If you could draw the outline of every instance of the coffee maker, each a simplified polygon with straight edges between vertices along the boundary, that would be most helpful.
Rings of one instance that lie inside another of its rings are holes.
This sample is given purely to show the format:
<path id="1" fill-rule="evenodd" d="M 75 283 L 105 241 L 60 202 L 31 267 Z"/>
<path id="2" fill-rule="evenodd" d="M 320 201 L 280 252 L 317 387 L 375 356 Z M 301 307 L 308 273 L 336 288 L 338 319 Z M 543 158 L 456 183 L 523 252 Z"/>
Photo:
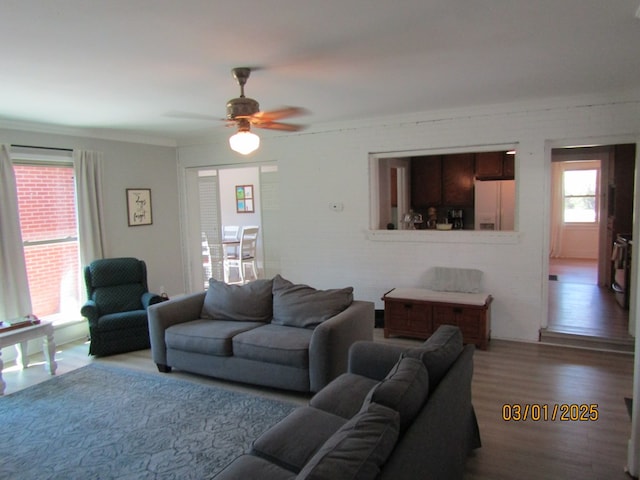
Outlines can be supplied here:
<path id="1" fill-rule="evenodd" d="M 463 209 L 452 209 L 448 211 L 448 222 L 452 224 L 452 229 L 464 229 L 463 213 Z"/>

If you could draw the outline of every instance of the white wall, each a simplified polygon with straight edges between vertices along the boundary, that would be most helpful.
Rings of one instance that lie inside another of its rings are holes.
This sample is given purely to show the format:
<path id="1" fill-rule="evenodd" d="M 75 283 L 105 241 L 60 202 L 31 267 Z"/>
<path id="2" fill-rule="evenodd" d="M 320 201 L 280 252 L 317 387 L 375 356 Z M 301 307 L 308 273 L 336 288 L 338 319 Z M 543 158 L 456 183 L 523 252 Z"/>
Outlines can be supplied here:
<path id="1" fill-rule="evenodd" d="M 260 215 L 260 200 L 259 169 L 256 167 L 245 167 L 241 168 L 221 169 L 218 171 L 220 191 L 221 221 L 223 225 L 254 226 L 260 226 L 261 222 Z M 253 185 L 254 189 L 254 213 L 237 213 L 235 198 L 235 185 Z"/>
<path id="2" fill-rule="evenodd" d="M 179 167 L 211 164 L 208 159 L 215 158 L 221 164 L 268 161 L 278 161 L 281 193 L 281 267 L 283 276 L 321 288 L 354 285 L 356 298 L 373 301 L 382 309 L 381 296 L 392 287 L 421 286 L 428 267 L 441 265 L 478 268 L 485 272 L 485 288 L 494 296 L 492 337 L 537 342 L 539 328 L 545 325 L 547 316 L 548 232 L 551 148 L 599 143 L 636 142 L 640 140 L 640 103 L 639 99 L 613 101 L 592 98 L 584 100 L 556 99 L 528 105 L 505 105 L 391 118 L 341 125 L 322 125 L 296 134 L 280 135 L 261 131 L 262 145 L 250 158 L 241 158 L 229 150 L 225 137 L 179 145 Z M 369 235 L 369 153 L 433 149 L 437 150 L 518 143 L 516 163 L 517 189 L 516 233 L 440 232 L 416 232 L 422 236 L 411 236 L 409 232 L 392 232 L 398 236 L 389 241 L 389 235 Z M 331 202 L 343 202 L 344 210 L 336 213 L 329 208 Z"/>
<path id="3" fill-rule="evenodd" d="M 147 263 L 149 289 L 158 293 L 161 285 L 170 293 L 184 292 L 184 284 L 181 241 L 179 219 L 180 213 L 176 164 L 176 147 L 171 147 L 76 136 L 4 129 L 0 128 L 0 143 L 60 148 L 97 150 L 104 153 L 103 185 L 104 191 L 106 234 L 106 257 L 130 256 L 142 259 Z M 151 188 L 153 225 L 129 227 L 127 219 L 126 188 Z"/>
<path id="4" fill-rule="evenodd" d="M 594 260 L 598 259 L 599 247 L 598 237 L 599 235 L 599 227 L 596 225 L 566 225 L 562 227 L 562 245 L 559 256 L 564 258 L 577 259 L 585 259 Z"/>

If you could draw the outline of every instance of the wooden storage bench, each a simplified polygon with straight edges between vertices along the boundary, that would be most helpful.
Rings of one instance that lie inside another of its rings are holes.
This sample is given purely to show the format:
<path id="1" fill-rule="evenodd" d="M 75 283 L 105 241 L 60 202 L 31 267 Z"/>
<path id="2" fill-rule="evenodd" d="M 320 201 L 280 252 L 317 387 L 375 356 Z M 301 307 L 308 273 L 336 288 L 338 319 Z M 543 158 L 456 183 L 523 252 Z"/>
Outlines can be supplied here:
<path id="1" fill-rule="evenodd" d="M 445 292 L 416 288 L 399 288 L 387 292 L 382 298 L 385 304 L 384 327 L 384 338 L 395 335 L 426 339 L 442 324 L 456 325 L 460 328 L 465 343 L 473 344 L 486 351 L 490 337 L 490 307 L 492 300 L 492 296 L 485 293 L 473 293 Z"/>

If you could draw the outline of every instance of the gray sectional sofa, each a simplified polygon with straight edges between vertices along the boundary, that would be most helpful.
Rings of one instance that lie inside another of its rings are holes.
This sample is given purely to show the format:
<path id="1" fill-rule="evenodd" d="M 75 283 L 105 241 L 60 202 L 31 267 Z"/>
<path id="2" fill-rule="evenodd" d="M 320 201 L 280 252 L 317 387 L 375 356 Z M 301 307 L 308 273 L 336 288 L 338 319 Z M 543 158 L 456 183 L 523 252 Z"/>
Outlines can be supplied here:
<path id="1" fill-rule="evenodd" d="M 306 285 L 293 283 L 279 276 L 268 280 L 261 279 L 244 285 L 230 285 L 211 279 L 208 291 L 176 298 L 150 307 L 148 311 L 149 329 L 153 361 L 161 372 L 170 372 L 172 368 L 218 378 L 303 392 L 316 392 L 347 369 L 348 349 L 357 340 L 372 340 L 374 324 L 374 307 L 372 302 L 353 301 L 353 288 L 318 290 Z"/>
<path id="2" fill-rule="evenodd" d="M 474 346 L 463 346 L 461 333 L 457 326 L 442 326 L 421 346 L 410 349 L 373 342 L 357 342 L 350 348 L 349 371 L 337 378 L 315 395 L 308 405 L 297 409 L 254 441 L 251 452 L 237 458 L 216 476 L 216 480 L 251 480 L 256 479 L 283 480 L 324 479 L 328 480 L 359 479 L 431 479 L 454 480 L 463 478 L 465 459 L 471 450 L 480 446 L 480 436 L 471 399 L 471 386 Z"/>

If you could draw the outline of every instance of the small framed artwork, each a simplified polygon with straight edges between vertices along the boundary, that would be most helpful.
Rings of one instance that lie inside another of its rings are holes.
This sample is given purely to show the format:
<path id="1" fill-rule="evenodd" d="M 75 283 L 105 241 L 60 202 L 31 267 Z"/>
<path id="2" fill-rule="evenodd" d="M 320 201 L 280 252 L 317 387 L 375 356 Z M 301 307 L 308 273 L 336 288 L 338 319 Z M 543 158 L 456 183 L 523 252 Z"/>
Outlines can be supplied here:
<path id="1" fill-rule="evenodd" d="M 254 213 L 254 192 L 253 185 L 239 185 L 235 187 L 236 204 L 237 208 L 237 213 Z"/>
<path id="2" fill-rule="evenodd" d="M 151 189 L 126 189 L 128 220 L 128 226 L 133 226 L 152 225 Z"/>

